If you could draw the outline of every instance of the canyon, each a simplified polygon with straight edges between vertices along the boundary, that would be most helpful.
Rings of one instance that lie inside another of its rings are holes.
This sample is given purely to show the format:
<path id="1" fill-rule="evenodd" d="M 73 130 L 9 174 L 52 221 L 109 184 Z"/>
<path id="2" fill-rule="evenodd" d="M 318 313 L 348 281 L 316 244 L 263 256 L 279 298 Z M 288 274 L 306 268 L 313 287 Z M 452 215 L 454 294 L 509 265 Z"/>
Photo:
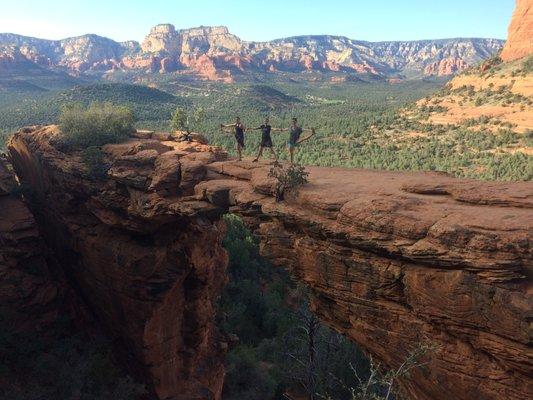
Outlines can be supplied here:
<path id="1" fill-rule="evenodd" d="M 231 161 L 224 150 L 204 143 L 179 141 L 179 136 L 157 132 L 134 132 L 128 141 L 102 147 L 109 170 L 103 179 L 91 177 L 78 151 L 64 151 L 58 144 L 59 129 L 55 126 L 37 126 L 20 129 L 9 142 L 9 158 L 23 187 L 32 188 L 24 196 L 47 246 L 54 253 L 69 284 L 77 288 L 85 304 L 115 339 L 131 367 L 159 399 L 220 399 L 224 373 L 223 356 L 230 340 L 219 333 L 213 323 L 217 298 L 225 281 L 226 254 L 221 244 L 225 229 L 219 218 L 227 212 L 237 213 L 261 239 L 261 253 L 311 288 L 312 309 L 322 321 L 358 343 L 364 351 L 389 368 L 398 367 L 413 348 L 426 341 L 435 349 L 426 355 L 425 365 L 400 382 L 403 393 L 414 399 L 525 399 L 533 394 L 530 321 L 533 303 L 531 283 L 533 259 L 530 245 L 533 201 L 533 182 L 486 182 L 455 178 L 436 172 L 401 172 L 309 167 L 309 183 L 277 202 L 274 197 L 275 180 L 269 176 L 270 164 Z"/>
<path id="2" fill-rule="evenodd" d="M 342 76 L 359 75 L 386 78 L 418 78 L 426 76 L 447 76 L 461 71 L 497 53 L 502 47 L 505 41 L 496 39 L 466 38 L 408 41 L 370 42 L 350 39 L 342 36 L 314 35 L 292 37 L 263 42 L 245 41 L 234 35 L 225 26 L 201 27 L 178 30 L 171 24 L 161 24 L 154 27 L 141 43 L 129 41 L 119 43 L 107 38 L 92 34 L 60 40 L 45 40 L 8 33 L 0 33 L 0 69 L 15 71 L 30 67 L 54 71 L 65 71 L 72 75 L 98 77 L 113 79 L 120 73 L 143 74 L 172 74 L 193 78 L 231 82 L 236 79 L 252 77 L 256 74 L 277 74 L 289 72 L 323 72 Z"/>

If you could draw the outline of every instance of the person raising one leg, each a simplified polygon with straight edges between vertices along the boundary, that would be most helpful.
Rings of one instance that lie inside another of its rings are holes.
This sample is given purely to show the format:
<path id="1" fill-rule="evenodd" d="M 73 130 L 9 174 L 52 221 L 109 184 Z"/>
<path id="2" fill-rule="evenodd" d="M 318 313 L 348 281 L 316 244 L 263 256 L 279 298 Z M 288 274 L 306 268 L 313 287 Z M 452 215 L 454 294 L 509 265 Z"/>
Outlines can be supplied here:
<path id="1" fill-rule="evenodd" d="M 297 118 L 293 117 L 290 128 L 281 128 L 273 129 L 273 131 L 289 131 L 289 135 L 288 148 L 290 156 L 291 165 L 294 165 L 294 152 L 296 147 L 301 143 L 311 138 L 316 133 L 314 128 L 304 130 L 298 123 Z M 311 134 L 304 138 L 300 138 L 302 133 L 310 130 Z"/>
<path id="2" fill-rule="evenodd" d="M 240 117 L 236 117 L 236 122 L 233 124 L 220 124 L 221 132 L 225 128 L 234 128 L 234 133 L 237 145 L 236 146 L 237 151 L 238 155 L 238 160 L 241 161 L 242 159 L 242 150 L 245 146 L 244 141 L 244 133 L 246 129 L 244 125 L 240 122 Z"/>
<path id="3" fill-rule="evenodd" d="M 249 128 L 252 130 L 261 130 L 261 142 L 259 148 L 257 156 L 252 162 L 257 162 L 262 155 L 265 148 L 268 148 L 273 155 L 275 159 L 275 163 L 279 162 L 278 161 L 278 156 L 275 150 L 274 151 L 271 135 L 272 126 L 269 123 L 269 119 L 267 116 L 263 124 L 256 128 Z"/>

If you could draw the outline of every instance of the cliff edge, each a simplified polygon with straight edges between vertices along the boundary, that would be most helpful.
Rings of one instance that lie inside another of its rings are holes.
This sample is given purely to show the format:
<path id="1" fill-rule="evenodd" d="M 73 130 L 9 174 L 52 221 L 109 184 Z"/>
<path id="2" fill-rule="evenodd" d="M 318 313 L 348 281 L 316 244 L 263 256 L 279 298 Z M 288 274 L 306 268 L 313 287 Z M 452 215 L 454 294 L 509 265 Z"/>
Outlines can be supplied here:
<path id="1" fill-rule="evenodd" d="M 530 244 L 533 221 L 533 183 L 484 182 L 452 178 L 440 173 L 414 173 L 310 167 L 310 182 L 280 203 L 273 196 L 274 180 L 268 177 L 269 165 L 228 160 L 224 150 L 195 142 L 178 142 L 163 134 L 103 147 L 109 169 L 104 180 L 91 177 L 77 152 L 63 153 L 52 145 L 59 130 L 54 125 L 21 129 L 9 143 L 9 152 L 20 181 L 34 188 L 36 203 L 31 204 L 49 245 L 59 254 L 68 277 L 75 283 L 94 312 L 119 341 L 137 369 L 161 399 L 219 399 L 223 381 L 222 354 L 226 346 L 214 327 L 215 301 L 224 282 L 227 259 L 221 243 L 225 231 L 218 218 L 228 211 L 239 214 L 261 238 L 262 254 L 282 266 L 311 288 L 313 311 L 329 325 L 358 343 L 365 351 L 389 367 L 397 367 L 418 342 L 431 341 L 437 348 L 429 357 L 428 364 L 401 381 L 402 388 L 412 399 L 525 399 L 533 394 L 533 361 L 530 350 L 532 252 Z"/>

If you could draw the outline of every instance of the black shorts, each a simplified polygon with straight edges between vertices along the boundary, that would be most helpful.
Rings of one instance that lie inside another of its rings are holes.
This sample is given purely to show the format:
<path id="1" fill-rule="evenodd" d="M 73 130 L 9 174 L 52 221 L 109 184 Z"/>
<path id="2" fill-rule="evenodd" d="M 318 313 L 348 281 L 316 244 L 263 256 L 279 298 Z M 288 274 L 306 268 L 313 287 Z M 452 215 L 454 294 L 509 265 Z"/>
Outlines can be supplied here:
<path id="1" fill-rule="evenodd" d="M 236 133 L 235 138 L 236 140 L 238 145 L 243 148 L 245 147 L 244 140 L 244 135 L 237 135 Z"/>
<path id="2" fill-rule="evenodd" d="M 274 147 L 273 146 L 272 139 L 269 137 L 263 137 L 260 144 L 261 147 L 270 148 Z"/>

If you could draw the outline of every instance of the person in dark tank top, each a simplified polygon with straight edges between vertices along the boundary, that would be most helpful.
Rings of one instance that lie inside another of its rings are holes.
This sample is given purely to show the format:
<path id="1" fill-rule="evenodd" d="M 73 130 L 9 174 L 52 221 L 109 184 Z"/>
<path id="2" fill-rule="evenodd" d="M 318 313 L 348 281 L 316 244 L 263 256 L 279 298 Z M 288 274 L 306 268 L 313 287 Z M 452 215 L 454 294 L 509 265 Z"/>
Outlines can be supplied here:
<path id="1" fill-rule="evenodd" d="M 240 117 L 236 117 L 236 122 L 233 124 L 220 124 L 220 128 L 222 132 L 226 128 L 234 128 L 234 134 L 236 141 L 236 147 L 238 155 L 238 160 L 241 161 L 242 159 L 242 150 L 245 146 L 244 138 L 244 134 L 246 130 L 245 126 L 240 122 Z"/>
<path id="2" fill-rule="evenodd" d="M 278 155 L 274 149 L 272 140 L 271 135 L 272 128 L 269 123 L 269 119 L 267 116 L 263 124 L 255 128 L 250 128 L 250 130 L 261 130 L 261 141 L 258 152 L 257 157 L 252 162 L 257 162 L 262 155 L 265 148 L 268 148 L 274 157 L 277 164 L 278 159 Z"/>
<path id="3" fill-rule="evenodd" d="M 288 149 L 289 151 L 291 164 L 294 164 L 294 154 L 295 148 L 299 146 L 299 144 L 309 139 L 316 134 L 315 128 L 307 129 L 303 129 L 298 123 L 297 118 L 293 117 L 290 128 L 279 128 L 273 130 L 280 131 L 289 131 Z M 308 131 L 312 133 L 306 137 L 301 138 L 301 134 Z"/>

